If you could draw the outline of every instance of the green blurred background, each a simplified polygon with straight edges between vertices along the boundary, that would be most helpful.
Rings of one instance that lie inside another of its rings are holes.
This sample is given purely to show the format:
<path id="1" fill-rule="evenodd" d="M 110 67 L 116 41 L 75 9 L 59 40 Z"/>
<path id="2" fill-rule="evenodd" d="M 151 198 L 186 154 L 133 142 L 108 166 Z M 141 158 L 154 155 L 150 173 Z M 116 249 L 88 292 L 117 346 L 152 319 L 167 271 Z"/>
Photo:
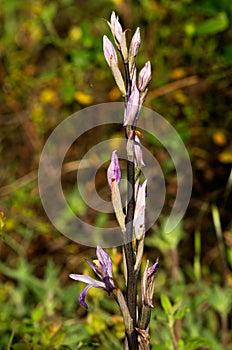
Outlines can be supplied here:
<path id="1" fill-rule="evenodd" d="M 82 286 L 67 279 L 70 272 L 89 272 L 83 259 L 95 257 L 94 250 L 71 242 L 54 229 L 46 217 L 40 201 L 37 185 L 37 171 L 40 154 L 48 136 L 60 122 L 78 110 L 97 103 L 121 101 L 120 93 L 116 87 L 102 52 L 102 35 L 111 35 L 106 22 L 113 10 L 117 11 L 124 28 L 129 28 L 127 35 L 129 40 L 138 25 L 141 29 L 142 42 L 137 61 L 138 69 L 149 59 L 152 65 L 153 75 L 145 105 L 161 114 L 175 127 L 187 147 L 192 163 L 194 180 L 192 197 L 185 217 L 171 235 L 163 235 L 163 227 L 176 193 L 175 169 L 166 151 L 155 141 L 145 137 L 142 141 L 156 156 L 166 176 L 167 198 L 161 218 L 147 236 L 145 255 L 152 260 L 160 256 L 161 266 L 157 278 L 155 298 L 156 307 L 152 315 L 151 332 L 152 349 L 174 349 L 169 320 L 173 322 L 180 349 L 232 349 L 232 295 L 231 291 L 232 283 L 231 173 L 232 153 L 231 133 L 232 129 L 232 4 L 230 0 L 154 0 L 76 1 L 72 0 L 36 1 L 2 0 L 0 4 L 0 131 L 1 170 L 0 175 L 0 256 L 0 349 L 122 349 L 123 325 L 120 313 L 113 301 L 101 292 L 94 290 L 89 293 L 90 312 L 86 313 L 78 304 L 77 298 Z M 67 198 L 73 209 L 85 220 L 104 226 L 110 219 L 105 215 L 92 213 L 75 191 L 75 164 L 98 139 L 118 135 L 121 131 L 111 129 L 106 134 L 88 135 L 71 147 L 67 155 L 64 182 Z M 122 260 L 120 249 L 111 250 L 115 275 L 121 284 Z M 173 306 L 171 315 L 160 297 L 167 294 Z M 105 168 L 98 173 L 97 183 L 100 188 L 105 182 Z"/>

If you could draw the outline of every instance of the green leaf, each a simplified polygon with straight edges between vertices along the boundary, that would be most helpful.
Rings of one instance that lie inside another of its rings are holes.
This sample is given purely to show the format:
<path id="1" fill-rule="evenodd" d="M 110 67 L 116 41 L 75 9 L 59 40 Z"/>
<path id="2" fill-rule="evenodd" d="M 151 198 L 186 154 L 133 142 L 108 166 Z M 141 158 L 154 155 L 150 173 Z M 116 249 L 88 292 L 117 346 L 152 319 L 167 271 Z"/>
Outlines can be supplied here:
<path id="1" fill-rule="evenodd" d="M 67 80 L 65 80 L 62 84 L 59 89 L 61 95 L 65 103 L 69 103 L 73 102 L 74 98 L 75 91 L 75 87 L 73 83 L 71 81 Z"/>
<path id="2" fill-rule="evenodd" d="M 210 349 L 212 349 L 212 343 L 207 339 L 202 337 L 198 337 L 188 340 L 188 341 L 185 345 L 185 350 L 195 350 L 201 348 L 199 347 L 204 347 Z"/>
<path id="3" fill-rule="evenodd" d="M 44 316 L 44 308 L 42 306 L 38 306 L 34 309 L 33 310 L 31 316 L 33 321 L 36 322 L 37 322 L 41 321 Z"/>
<path id="4" fill-rule="evenodd" d="M 213 18 L 206 20 L 202 23 L 196 25 L 195 28 L 195 34 L 200 35 L 210 35 L 219 33 L 227 29 L 229 25 L 229 20 L 225 12 L 222 12 Z"/>
<path id="5" fill-rule="evenodd" d="M 191 310 L 187 307 L 186 307 L 182 308 L 183 309 L 177 311 L 175 314 L 175 319 L 182 319 L 186 313 L 190 311 Z"/>
<path id="6" fill-rule="evenodd" d="M 161 304 L 163 308 L 166 313 L 170 314 L 173 308 L 169 298 L 166 295 L 162 294 L 160 298 L 161 300 Z"/>
<path id="7" fill-rule="evenodd" d="M 17 343 L 13 345 L 12 348 L 14 350 L 30 350 L 31 348 L 30 344 L 21 343 Z"/>

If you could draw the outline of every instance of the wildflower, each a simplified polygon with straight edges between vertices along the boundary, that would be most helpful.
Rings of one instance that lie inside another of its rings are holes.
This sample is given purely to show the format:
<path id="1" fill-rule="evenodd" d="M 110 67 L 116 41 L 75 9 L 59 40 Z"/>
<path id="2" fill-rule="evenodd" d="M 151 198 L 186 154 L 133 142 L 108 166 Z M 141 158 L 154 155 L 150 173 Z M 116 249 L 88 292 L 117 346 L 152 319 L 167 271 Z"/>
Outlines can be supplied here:
<path id="1" fill-rule="evenodd" d="M 128 58 L 128 51 L 126 43 L 126 40 L 125 31 L 122 30 L 122 27 L 119 21 L 118 16 L 116 16 L 114 10 L 111 15 L 111 17 L 110 22 L 107 22 L 110 28 L 114 38 L 114 40 L 119 50 L 122 54 L 124 60 L 126 61 Z"/>
<path id="2" fill-rule="evenodd" d="M 142 185 L 139 185 L 138 190 L 135 209 L 134 219 L 133 223 L 135 236 L 137 240 L 140 240 L 145 233 L 145 204 L 146 190 L 147 180 L 145 180 Z"/>
<path id="3" fill-rule="evenodd" d="M 142 276 L 141 291 L 142 295 L 142 299 L 143 305 L 149 306 L 150 308 L 154 308 L 152 301 L 154 291 L 155 279 L 155 273 L 157 272 L 159 265 L 159 260 L 157 257 L 156 261 L 153 266 L 149 267 L 149 260 L 147 260 L 147 262 L 146 267 Z"/>
<path id="4" fill-rule="evenodd" d="M 107 171 L 107 177 L 110 189 L 112 190 L 112 182 L 115 181 L 118 183 L 120 182 L 121 176 L 121 172 L 119 164 L 117 155 L 116 152 L 117 152 L 116 150 L 112 152 L 111 162 L 109 167 Z"/>
<path id="5" fill-rule="evenodd" d="M 123 125 L 124 127 L 128 125 L 134 125 L 137 118 L 140 107 L 140 98 L 139 91 L 136 86 L 135 84 L 130 95 L 126 106 L 124 123 Z"/>
<path id="6" fill-rule="evenodd" d="M 110 165 L 107 171 L 107 177 L 110 189 L 111 189 L 111 194 L 112 202 L 117 220 L 119 224 L 122 231 L 122 232 L 126 232 L 125 223 L 125 215 L 123 211 L 120 192 L 119 189 L 119 184 L 121 177 L 121 173 L 117 156 L 116 151 L 113 151 Z"/>
<path id="7" fill-rule="evenodd" d="M 135 141 L 134 145 L 135 155 L 135 165 L 139 167 L 140 168 L 141 168 L 146 166 L 143 160 L 142 150 L 141 143 L 139 138 L 136 133 L 135 137 L 134 141 Z"/>
<path id="8" fill-rule="evenodd" d="M 136 57 L 141 43 L 140 34 L 140 28 L 138 27 L 135 32 L 133 36 L 130 44 L 129 53 L 129 60 L 130 72 L 131 70 L 132 72 L 135 61 L 135 57 Z"/>
<path id="9" fill-rule="evenodd" d="M 139 91 L 145 91 L 151 79 L 151 65 L 149 60 L 148 62 L 146 62 L 144 66 L 141 70 L 139 74 L 138 81 L 138 87 Z"/>
<path id="10" fill-rule="evenodd" d="M 109 66 L 110 67 L 116 83 L 121 92 L 124 97 L 126 93 L 126 91 L 125 86 L 122 75 L 119 69 L 118 64 L 118 60 L 116 51 L 113 45 L 106 35 L 104 35 L 103 38 L 103 49 L 105 58 Z"/>
<path id="11" fill-rule="evenodd" d="M 87 285 L 81 293 L 78 299 L 81 305 L 87 309 L 88 309 L 88 305 L 85 301 L 86 294 L 91 287 L 100 288 L 106 291 L 110 294 L 115 287 L 112 275 L 112 262 L 110 256 L 102 249 L 100 245 L 98 245 L 96 250 L 96 254 L 98 259 L 91 262 L 87 260 L 88 265 L 90 266 L 95 273 L 99 276 L 102 281 L 99 281 L 85 275 L 74 274 L 70 274 L 69 277 L 74 280 L 86 283 Z"/>

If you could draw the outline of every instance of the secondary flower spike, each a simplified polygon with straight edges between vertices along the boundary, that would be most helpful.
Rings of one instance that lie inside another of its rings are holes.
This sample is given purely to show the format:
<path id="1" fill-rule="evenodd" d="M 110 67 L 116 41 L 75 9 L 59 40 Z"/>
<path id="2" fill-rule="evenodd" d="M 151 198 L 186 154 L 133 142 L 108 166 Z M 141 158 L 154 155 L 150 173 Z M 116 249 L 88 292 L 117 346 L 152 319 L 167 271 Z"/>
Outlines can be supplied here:
<path id="1" fill-rule="evenodd" d="M 98 259 L 91 262 L 87 260 L 88 265 L 90 266 L 95 273 L 99 276 L 102 281 L 99 281 L 85 275 L 75 274 L 70 274 L 69 277 L 74 280 L 86 283 L 87 285 L 81 293 L 78 299 L 81 305 L 87 309 L 88 307 L 87 303 L 85 302 L 85 298 L 88 291 L 91 287 L 100 288 L 106 291 L 110 294 L 115 287 L 112 275 L 112 262 L 110 256 L 102 249 L 100 245 L 98 245 L 96 250 L 96 254 Z"/>

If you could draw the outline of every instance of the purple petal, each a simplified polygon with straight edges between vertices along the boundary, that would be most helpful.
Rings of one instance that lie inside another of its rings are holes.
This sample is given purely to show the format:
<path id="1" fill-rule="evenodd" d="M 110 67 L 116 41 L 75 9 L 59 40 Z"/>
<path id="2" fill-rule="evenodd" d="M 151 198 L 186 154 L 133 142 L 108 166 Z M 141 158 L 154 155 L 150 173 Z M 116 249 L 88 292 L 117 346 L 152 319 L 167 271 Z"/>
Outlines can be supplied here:
<path id="1" fill-rule="evenodd" d="M 143 184 L 138 188 L 138 193 L 136 201 L 135 213 L 134 218 L 134 225 L 135 235 L 138 240 L 140 240 L 142 236 L 145 232 L 145 204 L 146 190 L 147 180 L 145 180 Z"/>
<path id="2" fill-rule="evenodd" d="M 88 306 L 86 302 L 85 303 L 85 298 L 88 291 L 92 286 L 93 285 L 88 285 L 88 286 L 83 289 L 85 290 L 83 290 L 78 298 L 78 300 L 83 307 L 87 309 L 88 309 Z"/>
<path id="3" fill-rule="evenodd" d="M 118 19 L 118 16 L 116 16 L 114 10 L 111 15 L 111 19 L 109 24 L 109 21 L 108 23 L 111 29 L 113 35 L 117 43 L 119 43 L 121 42 L 122 34 L 123 34 L 121 25 Z"/>
<path id="4" fill-rule="evenodd" d="M 139 91 L 145 91 L 151 79 L 151 65 L 149 60 L 148 63 L 147 61 L 142 69 L 139 74 L 138 81 L 138 87 Z"/>
<path id="5" fill-rule="evenodd" d="M 159 258 L 157 258 L 155 263 L 154 264 L 154 265 L 149 268 L 148 269 L 148 276 L 150 277 L 154 275 L 157 271 L 159 267 Z"/>
<path id="6" fill-rule="evenodd" d="M 86 260 L 86 262 L 97 275 L 101 278 L 102 278 L 101 274 L 96 267 L 96 264 L 95 264 L 88 260 Z"/>
<path id="7" fill-rule="evenodd" d="M 103 50 L 105 58 L 110 68 L 113 60 L 117 65 L 118 61 L 117 54 L 115 49 L 113 45 L 106 35 L 104 35 L 103 38 Z"/>
<path id="8" fill-rule="evenodd" d="M 107 177 L 110 189 L 112 190 L 112 182 L 115 181 L 118 183 L 120 182 L 121 177 L 121 173 L 119 165 L 118 158 L 116 152 L 117 151 L 113 151 L 112 153 L 111 162 L 108 168 L 107 173 Z"/>
<path id="9" fill-rule="evenodd" d="M 104 277 L 108 276 L 112 278 L 112 261 L 109 255 L 102 249 L 100 245 L 98 245 L 97 248 L 96 253 L 99 261 L 102 267 L 104 267 L 106 274 L 105 276 L 101 276 Z"/>
<path id="10" fill-rule="evenodd" d="M 136 86 L 135 84 L 129 97 L 128 102 L 126 108 L 126 113 L 124 123 L 123 125 L 124 127 L 128 125 L 133 125 L 138 114 L 140 105 L 140 96 L 139 91 Z"/>
<path id="11" fill-rule="evenodd" d="M 105 286 L 104 283 L 100 281 L 98 281 L 94 279 L 91 277 L 84 275 L 74 274 L 70 274 L 69 276 L 71 279 L 85 283 L 97 288 L 103 288 L 104 290 Z"/>
<path id="12" fill-rule="evenodd" d="M 140 45 L 141 41 L 140 36 L 140 28 L 138 27 L 135 32 L 132 38 L 129 51 L 129 56 L 131 57 L 135 57 L 137 55 Z"/>

